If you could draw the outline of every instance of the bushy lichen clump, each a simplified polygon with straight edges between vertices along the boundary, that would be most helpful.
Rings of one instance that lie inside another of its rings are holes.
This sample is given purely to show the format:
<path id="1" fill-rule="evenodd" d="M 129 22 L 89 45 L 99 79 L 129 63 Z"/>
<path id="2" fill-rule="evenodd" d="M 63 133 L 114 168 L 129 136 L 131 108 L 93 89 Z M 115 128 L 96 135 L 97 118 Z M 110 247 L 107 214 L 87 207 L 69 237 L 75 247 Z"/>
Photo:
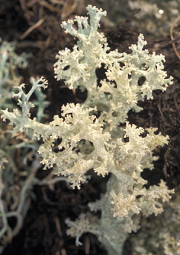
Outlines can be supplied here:
<path id="1" fill-rule="evenodd" d="M 130 54 L 110 50 L 104 34 L 97 31 L 100 19 L 106 12 L 89 5 L 87 8 L 90 20 L 86 17 L 75 17 L 74 21 L 63 22 L 62 26 L 67 32 L 79 39 L 71 52 L 68 48 L 59 52 L 55 66 L 55 76 L 58 80 L 63 79 L 70 89 L 76 89 L 87 90 L 87 97 L 83 104 L 68 104 L 62 107 L 62 117 L 54 116 L 54 120 L 48 124 L 42 124 L 30 118 L 30 109 L 32 105 L 20 86 L 19 93 L 14 96 L 19 96 L 19 103 L 22 108 L 22 114 L 16 110 L 12 112 L 4 109 L 2 117 L 11 121 L 15 131 L 19 130 L 31 134 L 33 139 L 44 139 L 39 151 L 45 169 L 52 167 L 56 168 L 56 174 L 65 176 L 73 188 L 80 188 L 81 183 L 88 181 L 87 172 L 91 168 L 99 175 L 105 176 L 106 174 L 112 173 L 107 185 L 107 192 L 100 200 L 89 205 L 91 211 L 101 210 L 101 219 L 91 215 L 81 215 L 79 219 L 74 222 L 67 220 L 69 227 L 68 233 L 76 237 L 77 244 L 82 233 L 89 231 L 96 234 L 107 250 L 109 254 L 121 254 L 124 242 L 129 232 L 136 231 L 139 227 L 139 219 L 141 213 L 147 216 L 153 213 L 157 215 L 163 211 L 162 202 L 168 201 L 173 191 L 168 190 L 165 184 L 162 180 L 158 186 L 153 186 L 148 189 L 144 187 L 146 181 L 140 176 L 144 168 L 153 169 L 153 161 L 158 160 L 153 155 L 153 150 L 157 147 L 168 143 L 168 137 L 157 133 L 155 128 L 144 129 L 128 123 L 127 116 L 129 110 L 139 111 L 142 109 L 136 105 L 139 100 L 152 99 L 152 90 L 157 89 L 164 91 L 172 82 L 172 78 L 167 78 L 163 65 L 164 55 L 149 54 L 143 47 L 147 44 L 142 34 L 139 35 L 137 45 L 132 45 Z M 102 80 L 98 87 L 96 72 L 103 64 L 105 69 L 106 79 Z M 41 88 L 47 84 L 42 78 L 31 88 L 30 94 L 37 88 Z M 143 78 L 144 83 L 139 87 L 139 80 Z M 73 24 L 75 20 L 77 27 Z M 56 150 L 53 149 L 56 143 Z"/>

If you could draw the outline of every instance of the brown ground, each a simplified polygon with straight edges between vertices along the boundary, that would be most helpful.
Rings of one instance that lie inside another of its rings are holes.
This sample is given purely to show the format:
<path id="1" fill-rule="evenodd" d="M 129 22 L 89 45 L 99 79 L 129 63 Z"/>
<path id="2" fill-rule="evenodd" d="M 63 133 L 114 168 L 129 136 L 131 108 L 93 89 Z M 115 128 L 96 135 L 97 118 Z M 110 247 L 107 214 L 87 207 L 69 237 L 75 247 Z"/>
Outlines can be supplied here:
<path id="1" fill-rule="evenodd" d="M 73 1 L 66 1 L 65 5 L 62 0 L 61 8 L 57 8 L 53 1 L 23 0 L 0 0 L 0 36 L 3 40 L 12 41 L 17 40 L 17 52 L 20 53 L 24 51 L 33 53 L 33 57 L 30 60 L 30 65 L 28 69 L 21 71 L 21 74 L 24 78 L 23 82 L 28 82 L 30 76 L 39 76 L 43 75 L 49 82 L 49 87 L 47 91 L 47 99 L 52 104 L 45 110 L 48 117 L 48 121 L 52 120 L 53 114 L 60 114 L 61 105 L 68 102 L 76 102 L 77 99 L 69 89 L 63 87 L 63 83 L 55 80 L 53 76 L 53 65 L 55 61 L 55 56 L 59 50 L 73 46 L 74 42 L 72 38 L 64 33 L 60 26 L 62 19 L 66 19 L 75 15 L 77 6 L 73 5 Z M 76 247 L 73 238 L 66 236 L 66 227 L 64 220 L 68 217 L 75 219 L 79 214 L 88 210 L 87 202 L 96 200 L 105 189 L 106 177 L 104 180 L 94 175 L 92 179 L 88 184 L 84 185 L 80 191 L 68 189 L 65 183 L 57 183 L 52 191 L 46 186 L 42 187 L 36 186 L 33 190 L 37 199 L 33 199 L 23 227 L 18 236 L 14 238 L 13 242 L 9 244 L 3 255 L 77 255 L 83 254 L 90 255 L 107 254 L 101 248 L 96 237 L 90 234 L 83 235 L 82 239 L 83 247 Z M 131 112 L 129 114 L 129 121 L 143 127 L 147 127 L 151 126 L 156 127 L 164 134 L 170 135 L 170 144 L 162 149 L 157 149 L 157 153 L 160 154 L 160 158 L 155 164 L 155 170 L 151 171 L 147 170 L 143 172 L 143 177 L 148 180 L 149 185 L 157 183 L 161 177 L 167 181 L 169 188 L 176 187 L 180 184 L 180 166 L 179 162 L 180 152 L 180 81 L 180 75 L 178 71 L 180 68 L 180 60 L 175 49 L 178 51 L 178 33 L 174 32 L 175 43 L 173 48 L 169 37 L 153 41 L 153 38 L 149 38 L 147 47 L 150 52 L 154 51 L 165 54 L 166 58 L 166 62 L 165 67 L 169 75 L 175 76 L 174 85 L 167 89 L 165 93 L 158 91 L 154 91 L 154 100 L 142 103 L 144 110 L 138 114 Z M 137 41 L 137 33 L 130 30 L 131 24 L 129 19 L 123 24 L 113 31 L 105 31 L 107 35 L 109 43 L 112 48 L 118 48 L 120 52 L 128 51 L 128 46 Z M 130 241 L 127 241 L 125 248 L 124 254 L 131 254 L 131 248 Z M 43 171 L 38 171 L 39 178 L 43 175 Z M 34 28 L 29 33 L 29 27 Z"/>

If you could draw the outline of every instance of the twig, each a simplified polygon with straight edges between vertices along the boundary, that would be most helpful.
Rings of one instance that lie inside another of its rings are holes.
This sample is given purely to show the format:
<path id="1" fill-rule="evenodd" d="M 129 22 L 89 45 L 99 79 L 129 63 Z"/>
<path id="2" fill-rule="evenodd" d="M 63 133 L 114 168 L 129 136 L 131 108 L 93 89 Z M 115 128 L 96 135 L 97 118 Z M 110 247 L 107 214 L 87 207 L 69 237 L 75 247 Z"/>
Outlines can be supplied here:
<path id="1" fill-rule="evenodd" d="M 27 3 L 27 7 L 30 8 L 35 4 L 39 2 L 41 0 L 33 0 Z"/>
<path id="2" fill-rule="evenodd" d="M 178 22 L 180 20 L 180 16 L 178 17 L 177 18 L 174 22 L 170 29 L 170 36 L 173 48 L 175 53 L 179 60 L 180 60 L 180 55 L 177 50 L 174 42 L 173 31 L 173 30 L 175 26 Z"/>
<path id="3" fill-rule="evenodd" d="M 61 15 L 62 12 L 60 8 L 57 8 L 53 6 L 50 4 L 49 5 L 46 1 L 42 1 L 41 0 L 40 5 L 45 7 L 50 10 L 50 11 L 59 13 Z"/>
<path id="4" fill-rule="evenodd" d="M 22 35 L 20 37 L 21 40 L 25 38 L 25 36 L 26 38 L 29 33 L 30 33 L 44 22 L 44 18 L 41 19 L 36 23 L 33 25 Z"/>
<path id="5" fill-rule="evenodd" d="M 24 0 L 20 0 L 20 4 L 21 8 L 25 11 L 27 10 Z"/>

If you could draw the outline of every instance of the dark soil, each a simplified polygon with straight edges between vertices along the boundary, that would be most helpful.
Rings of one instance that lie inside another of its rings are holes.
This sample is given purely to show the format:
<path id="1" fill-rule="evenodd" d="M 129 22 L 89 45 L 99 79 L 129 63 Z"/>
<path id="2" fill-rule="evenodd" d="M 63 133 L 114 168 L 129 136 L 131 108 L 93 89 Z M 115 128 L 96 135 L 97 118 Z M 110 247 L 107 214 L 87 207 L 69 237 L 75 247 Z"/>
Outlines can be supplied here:
<path id="1" fill-rule="evenodd" d="M 0 36 L 3 40 L 12 41 L 17 40 L 17 53 L 25 52 L 33 54 L 28 69 L 19 71 L 23 78 L 23 82 L 28 83 L 31 76 L 39 76 L 43 75 L 48 81 L 49 85 L 46 91 L 47 99 L 51 104 L 46 110 L 47 117 L 44 121 L 51 121 L 55 114 L 61 115 L 61 106 L 69 102 L 77 102 L 80 97 L 64 86 L 63 82 L 57 82 L 53 76 L 53 66 L 57 52 L 65 47 L 72 48 L 75 42 L 73 38 L 65 34 L 60 26 L 62 20 L 62 16 L 67 19 L 73 17 L 76 13 L 76 9 L 73 4 L 73 1 L 67 1 L 69 5 L 62 4 L 61 8 L 57 9 L 53 1 L 45 1 L 48 5 L 44 6 L 39 3 L 43 1 L 7 0 L 0 0 Z M 107 178 L 101 178 L 92 173 L 92 178 L 90 182 L 82 186 L 82 190 L 71 190 L 62 182 L 56 184 L 52 190 L 47 186 L 36 186 L 32 189 L 35 196 L 32 200 L 30 208 L 21 231 L 5 249 L 2 255 L 77 255 L 84 254 L 88 255 L 107 254 L 100 245 L 96 237 L 88 233 L 83 235 L 82 240 L 83 246 L 76 247 L 74 239 L 66 235 L 66 230 L 65 219 L 69 217 L 73 219 L 77 218 L 79 214 L 88 210 L 87 204 L 91 201 L 94 201 L 100 197 L 100 193 L 105 192 Z M 153 38 L 149 38 L 147 47 L 150 52 L 156 51 L 158 54 L 163 53 L 166 58 L 165 68 L 168 74 L 174 76 L 174 82 L 173 86 L 169 87 L 165 93 L 158 91 L 154 91 L 154 100 L 139 102 L 139 105 L 143 106 L 143 111 L 138 114 L 133 112 L 129 112 L 129 122 L 144 127 L 157 127 L 162 134 L 170 137 L 169 145 L 163 148 L 157 148 L 156 153 L 161 156 L 156 163 L 154 171 L 144 170 L 142 176 L 148 181 L 148 185 L 157 184 L 160 179 L 164 179 L 170 188 L 176 188 L 180 183 L 180 164 L 179 162 L 180 152 L 180 76 L 178 70 L 180 70 L 180 60 L 174 50 L 169 37 L 153 41 Z M 137 33 L 131 30 L 131 18 L 118 26 L 116 30 L 110 31 L 104 30 L 108 38 L 108 42 L 112 49 L 117 48 L 120 52 L 129 51 L 128 47 L 133 43 L 137 42 Z M 126 241 L 124 254 L 131 254 L 131 246 L 130 241 Z M 42 19 L 42 23 L 28 33 L 28 29 L 38 23 Z M 175 45 L 178 48 L 177 44 L 179 39 L 178 34 L 174 33 Z M 43 176 L 44 172 L 42 170 L 37 173 L 39 177 Z M 102 76 L 104 71 L 99 70 L 97 75 Z"/>

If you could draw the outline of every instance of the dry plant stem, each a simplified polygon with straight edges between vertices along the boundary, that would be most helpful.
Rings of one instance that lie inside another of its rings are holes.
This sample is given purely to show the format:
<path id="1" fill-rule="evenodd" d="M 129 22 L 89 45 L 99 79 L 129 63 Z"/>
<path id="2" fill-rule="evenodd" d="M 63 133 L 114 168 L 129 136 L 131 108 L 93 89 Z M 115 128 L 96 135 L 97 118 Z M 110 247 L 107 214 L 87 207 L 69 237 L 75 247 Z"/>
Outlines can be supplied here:
<path id="1" fill-rule="evenodd" d="M 39 0 L 33 0 L 27 3 L 27 7 L 30 8 L 35 4 L 41 1 Z"/>
<path id="2" fill-rule="evenodd" d="M 64 20 L 72 13 L 76 10 L 77 6 L 76 2 L 75 1 L 73 2 L 70 0 L 66 0 L 64 3 L 62 10 L 62 14 L 61 16 L 62 20 Z"/>
<path id="3" fill-rule="evenodd" d="M 61 10 L 59 7 L 59 9 L 54 7 L 50 4 L 49 4 L 45 1 L 41 1 L 40 4 L 41 6 L 45 7 L 51 11 L 53 12 L 57 12 L 57 13 L 61 14 Z"/>
<path id="4" fill-rule="evenodd" d="M 25 12 L 26 10 L 26 6 L 24 0 L 19 0 L 20 2 L 21 7 Z"/>
<path id="5" fill-rule="evenodd" d="M 21 40 L 28 36 L 28 34 L 32 32 L 32 31 L 38 27 L 44 22 L 44 18 L 41 19 L 27 30 L 23 35 L 22 34 L 20 38 Z"/>
<path id="6" fill-rule="evenodd" d="M 175 26 L 178 22 L 180 20 L 180 16 L 178 17 L 177 18 L 174 22 L 171 28 L 170 29 L 170 35 L 173 48 L 175 53 L 179 60 L 180 60 L 180 55 L 177 50 L 174 42 L 173 30 Z"/>

